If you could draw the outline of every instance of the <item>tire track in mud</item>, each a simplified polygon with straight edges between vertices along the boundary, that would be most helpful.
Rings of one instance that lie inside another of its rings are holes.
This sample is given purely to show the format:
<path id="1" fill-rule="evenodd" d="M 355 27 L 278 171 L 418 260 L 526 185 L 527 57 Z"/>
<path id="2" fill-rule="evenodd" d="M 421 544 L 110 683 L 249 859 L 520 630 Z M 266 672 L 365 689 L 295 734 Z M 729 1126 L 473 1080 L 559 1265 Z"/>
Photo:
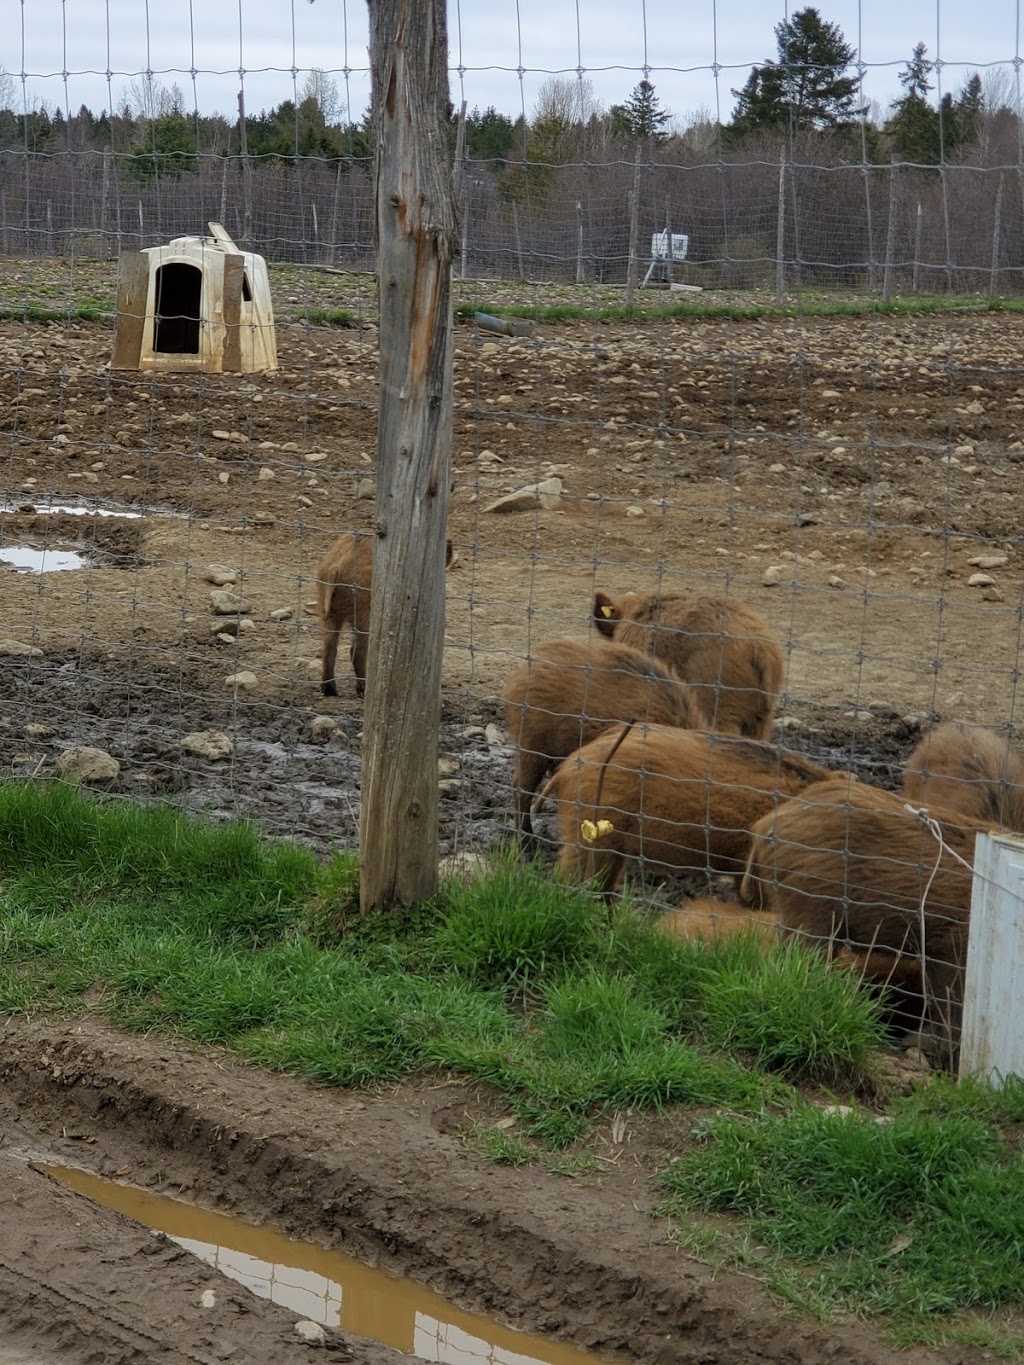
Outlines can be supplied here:
<path id="1" fill-rule="evenodd" d="M 67 1022 L 8 1020 L 0 1065 L 0 1124 L 11 1139 L 81 1163 L 83 1152 L 141 1186 L 171 1191 L 257 1222 L 271 1220 L 292 1235 L 308 1237 L 418 1280 L 469 1309 L 496 1313 L 515 1325 L 654 1365 L 729 1365 L 749 1361 L 810 1365 L 834 1360 L 849 1365 L 951 1365 L 983 1358 L 970 1350 L 892 1352 L 859 1323 L 825 1329 L 792 1319 L 747 1276 L 714 1272 L 670 1244 L 667 1225 L 649 1220 L 644 1210 L 653 1200 L 642 1169 L 625 1185 L 591 1187 L 532 1168 L 513 1170 L 474 1159 L 440 1130 L 442 1113 L 467 1100 L 469 1089 L 430 1078 L 375 1097 L 321 1090 L 295 1079 L 244 1066 L 225 1054 L 188 1052 L 163 1039 L 123 1036 L 96 1018 Z"/>

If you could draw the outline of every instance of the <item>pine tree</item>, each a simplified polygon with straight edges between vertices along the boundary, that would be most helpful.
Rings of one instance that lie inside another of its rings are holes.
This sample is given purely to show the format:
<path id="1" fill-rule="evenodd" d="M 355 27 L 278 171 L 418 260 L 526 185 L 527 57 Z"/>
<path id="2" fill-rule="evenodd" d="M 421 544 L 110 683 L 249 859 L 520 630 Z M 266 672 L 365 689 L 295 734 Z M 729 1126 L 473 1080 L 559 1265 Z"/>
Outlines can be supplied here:
<path id="1" fill-rule="evenodd" d="M 926 45 L 919 41 L 906 68 L 899 73 L 899 80 L 905 91 L 904 95 L 892 102 L 893 113 L 886 126 L 894 154 L 900 159 L 922 165 L 936 165 L 940 157 L 939 113 L 928 101 L 927 97 L 932 88 L 928 78 L 934 66 L 926 57 Z"/>
<path id="2" fill-rule="evenodd" d="M 608 117 L 608 127 L 610 136 L 633 140 L 652 139 L 657 143 L 664 142 L 668 135 L 663 128 L 671 116 L 671 112 L 662 108 L 652 83 L 644 79 L 637 84 L 625 104 L 611 106 Z"/>
<path id="3" fill-rule="evenodd" d="M 934 66 L 925 56 L 925 43 L 918 43 L 907 66 L 898 76 L 906 93 L 892 104 L 893 113 L 885 127 L 896 157 L 919 165 L 934 166 L 953 159 L 981 133 L 984 114 L 984 92 L 980 76 L 976 72 L 967 78 L 957 94 L 945 93 L 938 108 L 930 104 L 927 97 L 932 88 L 928 78 Z"/>
<path id="4" fill-rule="evenodd" d="M 847 124 L 855 114 L 854 101 L 858 87 L 858 78 L 844 75 L 855 55 L 838 25 L 824 21 L 816 7 L 807 7 L 775 26 L 778 57 L 754 68 L 742 90 L 732 92 L 738 99 L 731 130 L 742 133 L 780 127 L 821 130 Z"/>

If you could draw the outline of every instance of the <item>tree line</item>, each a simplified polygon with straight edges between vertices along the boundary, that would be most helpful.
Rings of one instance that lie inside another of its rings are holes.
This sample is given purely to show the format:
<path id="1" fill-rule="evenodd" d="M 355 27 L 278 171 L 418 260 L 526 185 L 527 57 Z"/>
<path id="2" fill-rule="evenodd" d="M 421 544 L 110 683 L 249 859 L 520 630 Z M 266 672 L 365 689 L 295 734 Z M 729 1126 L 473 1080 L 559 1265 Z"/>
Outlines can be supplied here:
<path id="1" fill-rule="evenodd" d="M 854 283 L 873 278 L 874 265 L 895 254 L 914 283 L 974 288 L 980 271 L 998 272 L 1000 287 L 1016 287 L 1024 267 L 1024 175 L 1019 160 L 1023 123 L 1010 70 L 969 73 L 955 89 L 943 91 L 924 42 L 916 44 L 899 74 L 900 92 L 884 109 L 865 100 L 853 50 L 840 29 L 811 5 L 774 25 L 775 53 L 752 68 L 725 123 L 701 109 L 682 119 L 665 108 L 652 81 L 642 79 L 611 108 L 601 107 L 587 78 L 550 77 L 527 118 L 475 107 L 466 114 L 462 268 L 470 273 L 622 281 L 630 257 L 629 202 L 638 199 L 639 242 L 667 227 L 690 234 L 690 265 L 708 284 L 771 282 L 780 251 L 802 279 Z M 373 265 L 370 116 L 350 120 L 331 75 L 314 69 L 279 106 L 232 119 L 189 111 L 179 88 L 140 78 L 130 84 L 115 111 L 13 110 L 13 84 L 0 73 L 0 160 L 9 171 L 0 187 L 0 250 L 54 250 L 69 236 L 90 234 L 112 254 L 128 238 L 147 246 L 219 217 L 239 241 L 251 223 L 251 245 L 271 256 Z M 255 203 L 243 210 L 243 155 Z M 454 155 L 458 117 L 450 108 L 449 128 Z"/>

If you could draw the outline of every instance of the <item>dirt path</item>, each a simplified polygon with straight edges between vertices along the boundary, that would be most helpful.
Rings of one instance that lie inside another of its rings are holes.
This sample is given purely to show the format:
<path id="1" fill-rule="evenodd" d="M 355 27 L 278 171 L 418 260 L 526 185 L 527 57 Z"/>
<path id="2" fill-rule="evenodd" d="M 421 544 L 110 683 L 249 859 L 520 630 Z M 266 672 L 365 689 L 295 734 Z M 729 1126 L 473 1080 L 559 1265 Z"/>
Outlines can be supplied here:
<path id="1" fill-rule="evenodd" d="M 750 1361 L 811 1365 L 834 1360 L 849 1365 L 956 1365 L 984 1358 L 973 1350 L 894 1353 L 860 1323 L 824 1329 L 788 1315 L 745 1276 L 714 1273 L 668 1241 L 668 1226 L 643 1212 L 654 1197 L 649 1181 L 684 1114 L 659 1122 L 631 1123 L 596 1177 L 573 1181 L 532 1167 L 517 1171 L 475 1158 L 456 1140 L 457 1129 L 494 1102 L 470 1087 L 434 1079 L 375 1097 L 328 1091 L 238 1064 L 225 1055 L 191 1053 L 158 1039 L 123 1036 L 94 1018 L 68 1023 L 7 1021 L 0 1069 L 0 1123 L 8 1148 L 1 1165 L 4 1236 L 0 1265 L 0 1326 L 73 1362 L 243 1360 L 257 1364 L 298 1360 L 309 1347 L 293 1344 L 291 1316 L 215 1276 L 205 1265 L 124 1219 L 96 1209 L 13 1158 L 31 1151 L 106 1172 L 320 1241 L 419 1280 L 467 1307 L 587 1348 L 651 1364 L 730 1365 Z M 374 1365 L 395 1361 L 395 1353 L 357 1341 L 353 1358 Z M 202 1291 L 213 1286 L 218 1306 L 211 1314 L 197 1306 Z"/>

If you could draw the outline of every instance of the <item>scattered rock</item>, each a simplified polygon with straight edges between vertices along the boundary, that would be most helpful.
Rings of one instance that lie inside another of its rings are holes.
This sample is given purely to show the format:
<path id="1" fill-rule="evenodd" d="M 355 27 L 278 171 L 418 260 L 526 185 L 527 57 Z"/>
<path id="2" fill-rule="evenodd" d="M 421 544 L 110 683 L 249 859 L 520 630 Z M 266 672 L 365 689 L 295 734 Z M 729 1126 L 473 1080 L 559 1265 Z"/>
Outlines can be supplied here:
<path id="1" fill-rule="evenodd" d="M 841 576 L 833 574 L 828 579 L 828 585 L 835 589 L 844 589 L 848 586 L 846 582 Z"/>
<path id="2" fill-rule="evenodd" d="M 258 680 L 257 676 L 253 672 L 246 670 L 242 670 L 225 678 L 225 684 L 239 690 L 251 690 L 256 687 Z"/>
<path id="3" fill-rule="evenodd" d="M 206 1289 L 201 1294 L 199 1300 L 199 1305 L 205 1309 L 211 1309 L 216 1306 L 217 1301 L 215 1292 L 211 1289 Z"/>
<path id="4" fill-rule="evenodd" d="M 782 583 L 784 570 L 781 566 L 776 566 L 772 565 L 767 567 L 763 573 L 761 581 L 763 586 L 774 586 Z"/>
<path id="5" fill-rule="evenodd" d="M 994 585 L 996 580 L 991 575 L 984 573 L 974 573 L 967 579 L 967 586 L 974 587 L 989 587 Z"/>
<path id="6" fill-rule="evenodd" d="M 185 734 L 179 741 L 179 747 L 189 752 L 211 760 L 217 760 L 229 757 L 234 751 L 234 743 L 228 735 L 215 729 L 207 729 L 202 731 Z"/>
<path id="7" fill-rule="evenodd" d="M 2 639 L 0 643 L 0 656 L 15 657 L 42 657 L 43 653 L 42 649 L 14 639 Z"/>
<path id="8" fill-rule="evenodd" d="M 206 567 L 204 575 L 205 581 L 219 588 L 238 583 L 238 570 L 217 564 L 212 564 Z"/>
<path id="9" fill-rule="evenodd" d="M 84 782 L 102 782 L 114 780 L 120 774 L 120 764 L 114 757 L 104 750 L 91 746 L 78 746 L 62 752 L 55 764 L 56 774 L 63 779 Z"/>
<path id="10" fill-rule="evenodd" d="M 487 858 L 480 854 L 469 850 L 463 850 L 443 858 L 439 864 L 439 876 L 442 881 L 448 879 L 471 880 L 482 876 L 487 872 L 489 865 Z"/>
<path id="11" fill-rule="evenodd" d="M 962 691 L 957 691 L 946 697 L 945 707 L 947 711 L 962 706 L 966 699 L 966 694 Z"/>
<path id="12" fill-rule="evenodd" d="M 215 633 L 215 637 L 219 642 L 227 644 L 233 644 L 237 643 L 237 636 L 226 631 L 218 630 Z"/>
<path id="13" fill-rule="evenodd" d="M 264 466 L 259 469 L 257 477 L 258 481 L 264 482 L 272 480 L 276 477 L 274 470 L 268 466 Z"/>
<path id="14" fill-rule="evenodd" d="M 373 479 L 365 477 L 359 480 L 356 490 L 356 498 L 362 500 L 367 500 L 375 498 L 375 484 Z"/>
<path id="15" fill-rule="evenodd" d="M 499 726 L 492 722 L 487 725 L 484 732 L 488 744 L 493 747 L 501 747 L 505 742 L 505 737 L 503 732 Z"/>
<path id="16" fill-rule="evenodd" d="M 325 461 L 328 457 L 326 453 L 322 452 L 311 452 L 304 455 L 304 461 L 309 464 L 315 464 Z"/>
<path id="17" fill-rule="evenodd" d="M 325 715 L 318 715 L 312 721 L 309 728 L 311 736 L 315 739 L 327 741 L 339 732 L 339 727 L 332 717 Z"/>
<path id="18" fill-rule="evenodd" d="M 269 615 L 271 620 L 279 622 L 292 619 L 294 615 L 294 607 L 286 606 L 271 611 Z"/>
<path id="19" fill-rule="evenodd" d="M 631 505 L 626 508 L 626 515 L 630 517 L 643 517 L 645 514 L 645 509 L 638 505 Z"/>
<path id="20" fill-rule="evenodd" d="M 1004 595 L 998 587 L 994 586 L 987 586 L 982 589 L 981 596 L 983 600 L 991 602 L 1002 602 L 1004 599 Z"/>
<path id="21" fill-rule="evenodd" d="M 556 476 L 523 488 L 499 498 L 483 510 L 488 513 L 507 513 L 534 509 L 538 506 L 545 510 L 552 510 L 558 506 L 561 500 L 562 480 Z"/>
<path id="22" fill-rule="evenodd" d="M 299 1339 L 311 1345 L 318 1346 L 325 1345 L 327 1338 L 326 1330 L 319 1324 L 311 1320 L 306 1319 L 297 1321 L 294 1326 L 294 1330 Z"/>
<path id="23" fill-rule="evenodd" d="M 236 593 L 226 588 L 222 589 L 216 589 L 209 594 L 210 610 L 219 615 L 242 615 L 250 610 L 248 603 Z"/>
<path id="24" fill-rule="evenodd" d="M 989 569 L 1002 567 L 1006 565 L 1009 557 L 1005 554 L 983 554 L 972 557 L 967 561 L 970 566 L 980 569 Z"/>
<path id="25" fill-rule="evenodd" d="M 28 737 L 36 739 L 45 739 L 53 737 L 57 733 L 55 728 L 43 723 L 27 723 L 24 728 L 24 732 Z"/>

